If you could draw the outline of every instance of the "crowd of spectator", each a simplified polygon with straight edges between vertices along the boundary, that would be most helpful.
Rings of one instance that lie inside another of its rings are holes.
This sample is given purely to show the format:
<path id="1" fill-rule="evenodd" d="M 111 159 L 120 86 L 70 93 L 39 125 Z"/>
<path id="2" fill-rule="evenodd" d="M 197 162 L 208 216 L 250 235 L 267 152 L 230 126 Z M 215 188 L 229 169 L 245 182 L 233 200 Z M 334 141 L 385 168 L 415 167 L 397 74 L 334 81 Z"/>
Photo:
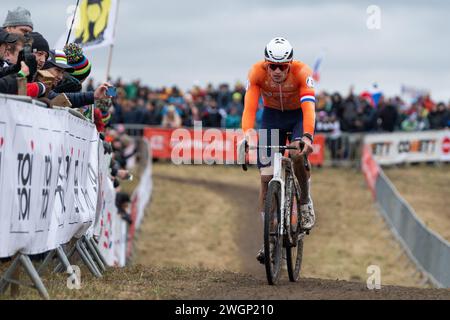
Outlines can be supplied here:
<path id="1" fill-rule="evenodd" d="M 119 79 L 114 83 L 117 95 L 112 99 L 107 90 L 112 86 L 109 82 L 96 85 L 93 78 L 88 78 L 93 67 L 81 48 L 75 44 L 67 44 L 64 48 L 51 50 L 45 36 L 35 31 L 30 12 L 23 8 L 19 7 L 8 12 L 0 32 L 0 93 L 15 94 L 25 94 L 46 103 L 50 107 L 63 104 L 80 110 L 89 119 L 93 118 L 99 132 L 104 132 L 109 124 L 132 124 L 158 126 L 169 128 L 191 127 L 199 120 L 204 127 L 239 129 L 244 108 L 245 88 L 243 83 L 200 86 L 196 85 L 187 90 L 181 90 L 178 86 L 156 88 L 141 84 L 139 80 L 127 83 Z M 356 93 L 352 88 L 346 96 L 339 93 L 317 92 L 316 113 L 316 132 L 328 133 L 331 154 L 348 153 L 343 145 L 342 133 L 410 131 L 443 129 L 450 127 L 450 103 L 435 101 L 429 95 L 423 94 L 412 100 L 406 101 L 400 97 L 386 97 L 378 91 L 376 94 L 367 92 Z M 260 126 L 264 106 L 261 98 L 256 116 L 256 127 Z"/>
<path id="2" fill-rule="evenodd" d="M 95 87 L 83 92 L 83 84 L 90 74 L 93 66 L 78 44 L 69 43 L 63 48 L 58 48 L 51 50 L 45 36 L 35 31 L 31 14 L 26 8 L 18 7 L 7 12 L 5 20 L 0 30 L 0 93 L 16 95 L 25 95 L 43 102 L 50 108 L 57 106 L 65 106 L 77 109 L 89 119 L 93 119 L 105 147 L 105 152 L 112 154 L 110 177 L 113 181 L 117 194 L 116 202 L 119 213 L 127 222 L 131 222 L 128 215 L 129 195 L 120 190 L 120 180 L 130 179 L 130 174 L 127 169 L 127 159 L 135 155 L 135 149 L 129 150 L 130 140 L 121 132 L 105 128 L 111 116 L 112 99 L 107 90 L 112 86 L 108 83 L 103 83 Z M 95 108 L 90 107 L 95 104 Z"/>
<path id="3" fill-rule="evenodd" d="M 184 92 L 176 86 L 170 87 L 152 88 L 142 84 L 139 80 L 129 83 L 125 83 L 119 79 L 114 83 L 118 90 L 118 95 L 114 102 L 114 109 L 111 122 L 116 123 L 150 125 L 172 128 L 193 126 L 195 121 L 201 121 L 203 127 L 240 128 L 244 105 L 245 87 L 239 82 L 232 86 L 223 83 L 215 88 L 211 83 L 204 88 L 197 85 Z M 355 94 L 352 89 L 345 97 L 338 92 L 331 94 L 324 91 L 317 94 L 316 113 L 316 132 L 321 132 L 337 135 L 343 132 L 384 132 L 403 131 L 436 130 L 450 127 L 450 103 L 432 101 L 430 95 L 420 96 L 407 102 L 399 96 L 393 97 L 384 97 L 381 93 L 376 99 L 367 92 Z M 263 103 L 261 99 L 256 120 L 256 126 L 260 124 L 263 108 Z M 90 79 L 87 89 L 93 90 L 94 79 Z"/>

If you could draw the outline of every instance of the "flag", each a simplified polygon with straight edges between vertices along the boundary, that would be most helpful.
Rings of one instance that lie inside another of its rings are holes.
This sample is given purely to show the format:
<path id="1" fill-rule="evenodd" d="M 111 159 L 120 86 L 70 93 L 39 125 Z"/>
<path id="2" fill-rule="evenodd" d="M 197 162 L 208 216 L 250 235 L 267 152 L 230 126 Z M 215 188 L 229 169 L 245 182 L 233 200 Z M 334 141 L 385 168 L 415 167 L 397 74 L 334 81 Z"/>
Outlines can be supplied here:
<path id="1" fill-rule="evenodd" d="M 69 41 L 69 44 L 73 42 L 78 44 L 85 50 L 94 49 L 114 44 L 114 29 L 117 16 L 118 0 L 81 0 L 78 9 L 76 13 L 76 17 Z M 66 43 L 67 37 L 70 28 L 70 24 L 67 29 L 57 42 L 55 48 L 62 49 Z"/>
<path id="2" fill-rule="evenodd" d="M 316 60 L 313 67 L 313 78 L 316 83 L 319 83 L 320 79 L 320 68 L 323 58 L 323 54 L 321 54 Z"/>
<path id="3" fill-rule="evenodd" d="M 378 84 L 374 83 L 370 91 L 371 96 L 375 107 L 377 107 L 380 100 L 383 94 L 381 90 L 379 89 Z"/>

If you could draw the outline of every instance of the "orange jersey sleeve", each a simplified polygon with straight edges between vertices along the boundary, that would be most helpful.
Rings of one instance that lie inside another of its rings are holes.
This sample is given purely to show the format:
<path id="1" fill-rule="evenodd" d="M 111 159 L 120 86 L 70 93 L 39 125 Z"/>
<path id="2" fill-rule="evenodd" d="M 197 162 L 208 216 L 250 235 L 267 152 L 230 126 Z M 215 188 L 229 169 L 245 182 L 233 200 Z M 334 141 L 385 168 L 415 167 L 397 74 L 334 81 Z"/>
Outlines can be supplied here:
<path id="1" fill-rule="evenodd" d="M 245 95 L 244 104 L 244 109 L 242 119 L 242 129 L 244 133 L 250 129 L 254 128 L 255 121 L 261 90 L 259 82 L 259 79 L 261 75 L 258 69 L 257 65 L 252 67 L 249 73 L 248 79 L 247 90 Z"/>
<path id="2" fill-rule="evenodd" d="M 314 136 L 315 124 L 315 98 L 314 81 L 312 75 L 312 71 L 309 67 L 305 65 L 300 71 L 298 75 L 299 85 L 300 101 L 303 114 L 303 129 L 304 133 L 308 133 Z"/>

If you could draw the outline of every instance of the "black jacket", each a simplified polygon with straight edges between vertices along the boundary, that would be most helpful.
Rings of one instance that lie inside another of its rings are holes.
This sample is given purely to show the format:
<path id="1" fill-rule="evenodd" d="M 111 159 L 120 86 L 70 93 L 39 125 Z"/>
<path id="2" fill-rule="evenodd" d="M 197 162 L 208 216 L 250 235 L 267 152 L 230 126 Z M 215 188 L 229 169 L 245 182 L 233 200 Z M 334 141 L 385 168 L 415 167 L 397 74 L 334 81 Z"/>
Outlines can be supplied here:
<path id="1" fill-rule="evenodd" d="M 7 94 L 17 94 L 18 90 L 17 81 L 17 75 L 15 74 L 10 74 L 12 75 L 5 76 L 0 78 L 0 93 Z"/>
<path id="2" fill-rule="evenodd" d="M 81 92 L 77 93 L 65 93 L 71 103 L 73 108 L 81 108 L 81 107 L 94 104 L 94 92 Z M 48 97 L 50 100 L 54 98 L 60 94 L 53 91 L 49 91 Z"/>
<path id="3" fill-rule="evenodd" d="M 17 65 L 12 65 L 4 66 L 6 62 L 0 59 L 0 78 L 19 72 L 21 68 Z"/>

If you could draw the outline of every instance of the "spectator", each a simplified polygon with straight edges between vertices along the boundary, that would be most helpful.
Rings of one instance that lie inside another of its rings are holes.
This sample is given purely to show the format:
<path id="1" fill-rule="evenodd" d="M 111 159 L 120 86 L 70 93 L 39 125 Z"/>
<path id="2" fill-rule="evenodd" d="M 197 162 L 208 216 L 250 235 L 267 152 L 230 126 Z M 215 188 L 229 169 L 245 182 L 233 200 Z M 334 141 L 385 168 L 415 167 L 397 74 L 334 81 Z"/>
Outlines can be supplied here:
<path id="1" fill-rule="evenodd" d="M 328 117 L 326 112 L 322 110 L 318 112 L 318 116 L 316 119 L 315 131 L 318 133 L 327 133 L 332 131 Z"/>
<path id="2" fill-rule="evenodd" d="M 419 125 L 417 113 L 413 112 L 415 113 L 410 114 L 407 118 L 402 121 L 401 125 L 401 129 L 404 131 L 416 131 L 419 129 Z"/>
<path id="3" fill-rule="evenodd" d="M 222 116 L 218 109 L 217 108 L 217 102 L 211 97 L 210 96 L 207 100 L 207 106 L 202 116 L 202 123 L 204 127 L 221 127 L 222 121 Z"/>
<path id="4" fill-rule="evenodd" d="M 234 92 L 232 95 L 232 101 L 230 105 L 230 109 L 234 107 L 237 111 L 239 115 L 242 115 L 244 107 L 243 102 L 243 98 L 241 93 L 239 92 Z"/>
<path id="5" fill-rule="evenodd" d="M 435 130 L 444 129 L 447 125 L 448 112 L 447 112 L 445 104 L 444 105 L 443 101 L 432 107 L 431 111 L 428 115 L 429 125 L 430 123 L 430 129 Z"/>
<path id="6" fill-rule="evenodd" d="M 67 72 L 69 73 L 74 72 L 74 69 L 68 65 L 66 56 L 63 50 L 54 50 L 50 52 L 50 57 L 45 63 L 42 70 L 48 70 L 55 78 L 53 85 L 53 87 L 57 86 L 64 78 L 64 73 Z M 96 100 L 103 99 L 109 99 L 106 95 L 106 91 L 109 85 L 108 83 L 103 83 L 93 92 L 77 92 L 73 93 L 65 92 L 72 105 L 72 107 L 76 108 L 80 108 L 84 106 L 94 104 Z M 48 98 L 52 99 L 60 93 L 51 90 L 48 94 Z"/>
<path id="7" fill-rule="evenodd" d="M 91 72 L 92 66 L 90 62 L 84 54 L 80 46 L 74 43 L 69 43 L 71 44 L 66 45 L 63 50 L 67 57 L 68 65 L 72 67 L 74 71 L 69 74 L 78 80 L 82 83 L 84 82 Z"/>
<path id="8" fill-rule="evenodd" d="M 380 125 L 381 130 L 384 131 L 389 132 L 393 132 L 395 129 L 399 120 L 399 115 L 397 109 L 397 107 L 391 102 L 393 101 L 389 101 L 387 104 L 381 103 L 379 107 L 380 109 L 378 113 L 378 117 Z"/>
<path id="9" fill-rule="evenodd" d="M 46 60 L 48 59 L 50 50 L 48 42 L 40 33 L 36 32 L 31 32 L 28 34 L 32 40 L 32 52 L 35 57 L 37 63 L 37 67 L 38 69 L 42 69 L 44 65 Z"/>
<path id="10" fill-rule="evenodd" d="M 25 45 L 26 44 L 31 42 L 31 39 L 27 37 L 23 36 L 17 35 L 16 41 L 7 44 L 6 49 L 4 55 L 4 59 L 8 66 L 12 66 L 17 64 L 19 59 L 19 54 L 22 50 Z"/>
<path id="11" fill-rule="evenodd" d="M 238 110 L 236 106 L 232 106 L 229 113 L 226 117 L 226 123 L 225 127 L 228 129 L 239 129 L 241 126 L 241 116 L 238 112 Z"/>
<path id="12" fill-rule="evenodd" d="M 339 160 L 342 155 L 343 152 L 342 147 L 342 143 L 340 126 L 340 122 L 337 118 L 335 114 L 333 112 L 329 118 L 329 123 L 330 133 L 328 141 L 329 141 L 329 146 L 331 153 L 331 158 L 334 165 L 336 160 Z"/>
<path id="13" fill-rule="evenodd" d="M 8 44 L 11 44 L 16 42 L 18 37 L 16 35 L 7 33 L 7 32 L 2 29 L 0 29 L 0 69 L 3 69 L 4 64 L 5 66 L 5 60 L 4 62 L 7 46 L 8 48 Z"/>
<path id="14" fill-rule="evenodd" d="M 156 108 L 152 101 L 148 101 L 145 105 L 145 107 L 142 124 L 149 125 L 157 125 L 162 122 L 161 121 L 160 114 Z"/>
<path id="15" fill-rule="evenodd" d="M 115 203 L 117 208 L 118 208 L 118 213 L 124 221 L 125 220 L 129 225 L 132 223 L 132 219 L 130 214 L 129 213 L 129 206 L 131 202 L 130 197 L 127 193 L 121 192 L 117 192 L 116 195 Z"/>
<path id="16" fill-rule="evenodd" d="M 229 107 L 231 103 L 232 97 L 228 84 L 222 84 L 219 86 L 219 90 L 217 94 L 217 100 L 218 110 L 223 109 L 227 112 L 229 111 Z"/>
<path id="17" fill-rule="evenodd" d="M 33 31 L 33 23 L 31 19 L 31 15 L 28 10 L 21 7 L 18 7 L 12 11 L 8 11 L 3 27 L 8 33 L 14 33 L 18 34 L 23 35 Z"/>
<path id="18" fill-rule="evenodd" d="M 164 114 L 161 125 L 164 127 L 169 128 L 177 128 L 181 127 L 182 123 L 181 118 L 177 111 L 176 107 L 173 105 L 169 105 L 167 108 L 167 112 Z"/>
<path id="19" fill-rule="evenodd" d="M 342 111 L 341 126 L 342 130 L 348 132 L 354 132 L 356 129 L 356 122 L 358 114 L 357 113 L 357 109 L 356 98 L 352 95 L 350 95 L 345 101 L 343 104 L 342 108 L 343 112 Z"/>

